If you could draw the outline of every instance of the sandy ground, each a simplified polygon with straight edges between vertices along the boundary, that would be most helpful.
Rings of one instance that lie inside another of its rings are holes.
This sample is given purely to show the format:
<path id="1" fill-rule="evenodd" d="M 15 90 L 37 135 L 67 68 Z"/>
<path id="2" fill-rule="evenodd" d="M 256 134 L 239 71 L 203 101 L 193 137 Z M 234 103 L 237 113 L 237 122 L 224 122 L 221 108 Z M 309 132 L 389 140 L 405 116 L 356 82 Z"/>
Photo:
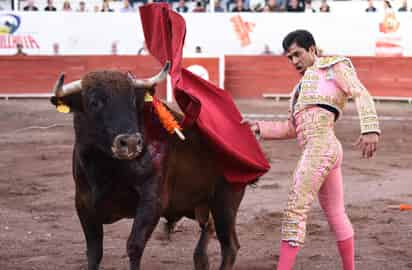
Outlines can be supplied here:
<path id="1" fill-rule="evenodd" d="M 74 187 L 71 174 L 71 155 L 73 140 L 72 120 L 70 115 L 57 113 L 47 100 L 0 100 L 0 270 L 53 270 L 58 269 L 73 270 L 86 269 L 85 245 L 82 232 L 74 207 Z M 337 124 L 337 135 L 341 139 L 345 153 L 343 168 L 347 210 L 356 232 L 356 267 L 361 270 L 391 270 L 412 269 L 412 211 L 408 212 L 387 209 L 387 205 L 404 202 L 412 204 L 412 105 L 396 103 L 381 103 L 376 105 L 382 118 L 381 124 L 383 132 L 377 156 L 371 160 L 361 160 L 359 151 L 351 147 L 359 133 L 359 126 L 353 104 L 349 104 L 344 118 Z M 286 201 L 289 182 L 300 152 L 296 142 L 292 141 L 262 142 L 262 146 L 270 161 L 272 168 L 254 187 L 249 187 L 240 208 L 237 227 L 241 247 L 239 251 L 235 269 L 241 270 L 258 269 L 274 269 L 277 261 L 281 213 Z M 193 269 L 192 253 L 199 234 L 198 226 L 191 220 L 185 219 L 179 223 L 171 241 L 166 240 L 160 226 L 154 232 L 144 254 L 143 269 L 173 269 L 178 270 Z M 335 240 L 319 207 L 316 202 L 310 216 L 307 241 L 299 255 L 295 269 L 340 269 L 340 261 L 335 245 Z M 115 224 L 106 226 L 104 255 L 101 270 L 129 269 L 125 246 L 131 225 L 130 220 L 124 220 Z M 237 101 L 238 106 L 243 113 L 259 113 L 286 114 L 287 102 L 260 101 Z M 212 269 L 218 269 L 220 255 L 218 242 L 213 238 L 209 247 Z"/>

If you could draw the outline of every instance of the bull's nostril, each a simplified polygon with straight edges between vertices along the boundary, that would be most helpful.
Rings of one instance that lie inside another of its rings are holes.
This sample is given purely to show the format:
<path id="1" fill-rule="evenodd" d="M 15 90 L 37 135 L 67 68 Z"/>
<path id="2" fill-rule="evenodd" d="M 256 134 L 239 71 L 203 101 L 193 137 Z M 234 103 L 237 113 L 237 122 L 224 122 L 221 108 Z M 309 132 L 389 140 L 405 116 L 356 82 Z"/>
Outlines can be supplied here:
<path id="1" fill-rule="evenodd" d="M 126 140 L 125 139 L 121 139 L 119 142 L 119 145 L 122 147 L 127 147 L 127 145 L 128 145 Z"/>

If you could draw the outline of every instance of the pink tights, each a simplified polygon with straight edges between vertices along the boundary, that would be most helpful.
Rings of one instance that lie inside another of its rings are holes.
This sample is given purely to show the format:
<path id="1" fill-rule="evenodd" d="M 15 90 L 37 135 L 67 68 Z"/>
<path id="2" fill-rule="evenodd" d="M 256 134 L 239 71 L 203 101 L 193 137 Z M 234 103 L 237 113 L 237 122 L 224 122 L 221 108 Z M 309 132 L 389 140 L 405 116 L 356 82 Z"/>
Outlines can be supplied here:
<path id="1" fill-rule="evenodd" d="M 353 228 L 345 212 L 342 180 L 341 165 L 342 156 L 340 156 L 334 167 L 326 177 L 318 193 L 319 201 L 327 219 L 331 230 L 334 232 L 337 242 L 338 249 L 340 254 L 344 270 L 354 270 L 354 251 Z M 280 256 L 277 270 L 292 270 L 299 248 L 289 245 L 287 241 L 281 241 L 280 250 Z"/>
<path id="2" fill-rule="evenodd" d="M 293 247 L 289 245 L 286 241 L 281 241 L 280 248 L 280 256 L 277 268 L 277 270 L 290 270 L 292 269 L 296 259 L 296 257 L 300 248 L 299 246 Z M 355 270 L 354 261 L 354 241 L 353 237 L 352 237 L 345 240 L 337 242 L 338 249 L 341 257 L 343 268 L 345 270 Z"/>
<path id="3" fill-rule="evenodd" d="M 329 225 L 331 229 L 334 233 L 337 241 L 342 241 L 347 239 L 353 237 L 353 229 L 351 223 L 348 218 L 345 211 L 344 202 L 344 198 L 342 181 L 341 164 L 341 156 L 336 165 L 330 172 L 326 178 L 319 191 L 318 196 L 319 202 L 323 210 L 328 221 Z"/>

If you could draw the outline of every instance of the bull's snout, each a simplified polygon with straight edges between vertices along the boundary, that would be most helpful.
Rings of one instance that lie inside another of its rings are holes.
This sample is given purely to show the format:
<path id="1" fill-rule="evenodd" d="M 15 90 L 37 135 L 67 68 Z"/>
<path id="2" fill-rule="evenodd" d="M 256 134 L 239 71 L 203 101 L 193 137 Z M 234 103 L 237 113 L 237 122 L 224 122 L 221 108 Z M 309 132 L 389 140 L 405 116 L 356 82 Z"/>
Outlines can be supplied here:
<path id="1" fill-rule="evenodd" d="M 139 133 L 135 133 L 137 134 L 123 134 L 116 136 L 113 142 L 112 149 L 113 153 L 116 158 L 123 159 L 133 159 L 137 157 L 141 152 L 143 148 L 143 139 L 141 134 Z"/>

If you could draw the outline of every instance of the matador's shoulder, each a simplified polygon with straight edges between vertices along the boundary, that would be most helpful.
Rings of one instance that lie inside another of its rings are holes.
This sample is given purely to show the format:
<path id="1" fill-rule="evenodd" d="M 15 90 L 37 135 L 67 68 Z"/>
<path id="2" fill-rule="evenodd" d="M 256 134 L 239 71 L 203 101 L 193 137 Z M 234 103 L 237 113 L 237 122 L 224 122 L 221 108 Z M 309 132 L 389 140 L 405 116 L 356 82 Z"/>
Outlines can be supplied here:
<path id="1" fill-rule="evenodd" d="M 328 68 L 331 67 L 336 64 L 342 62 L 346 64 L 351 67 L 353 67 L 351 62 L 349 58 L 342 56 L 327 56 L 325 57 L 319 57 L 316 62 L 317 68 L 322 69 Z"/>

